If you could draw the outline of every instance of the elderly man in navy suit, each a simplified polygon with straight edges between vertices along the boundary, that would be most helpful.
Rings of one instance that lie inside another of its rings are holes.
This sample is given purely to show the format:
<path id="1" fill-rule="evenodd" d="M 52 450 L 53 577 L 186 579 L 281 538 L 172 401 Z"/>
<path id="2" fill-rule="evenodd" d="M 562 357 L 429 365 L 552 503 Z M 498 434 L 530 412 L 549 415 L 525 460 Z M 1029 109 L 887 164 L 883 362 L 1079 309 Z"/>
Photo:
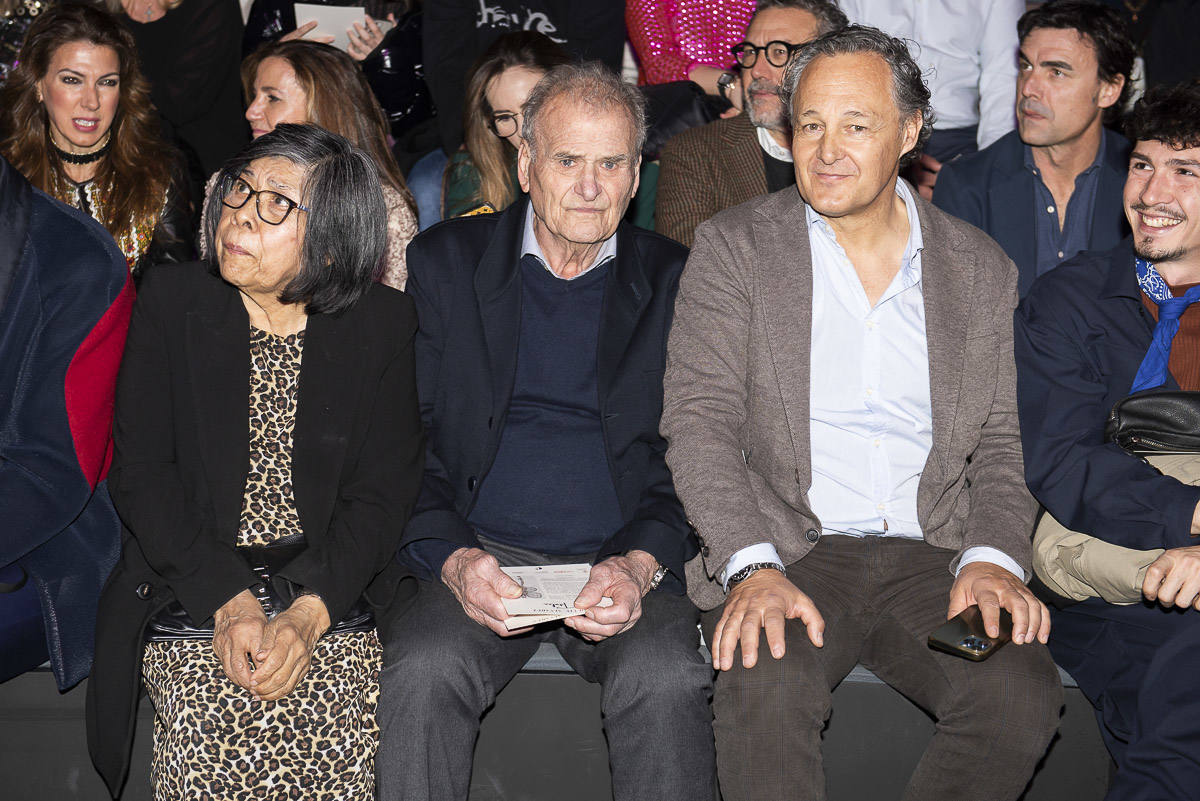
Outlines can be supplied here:
<path id="1" fill-rule="evenodd" d="M 620 222 L 636 187 L 645 122 L 640 94 L 598 65 L 558 67 L 539 81 L 524 107 L 524 142 L 518 156 L 518 179 L 529 196 L 503 213 L 448 221 L 425 232 L 409 246 L 409 285 L 418 309 L 417 382 L 428 438 L 424 484 L 399 556 L 418 577 L 415 599 L 398 605 L 384 623 L 385 667 L 381 680 L 380 798 L 385 799 L 466 799 L 479 718 L 542 642 L 551 642 L 582 677 L 600 684 L 615 799 L 713 798 L 716 775 L 710 710 L 712 671 L 698 653 L 697 610 L 683 594 L 683 565 L 698 548 L 674 489 L 659 428 L 667 334 L 686 250 L 679 244 Z M 574 603 L 587 614 L 530 630 L 507 631 L 503 599 L 518 597 L 522 589 L 499 568 L 508 565 L 591 562 L 590 578 Z"/>
<path id="2" fill-rule="evenodd" d="M 1016 110 L 1018 128 L 980 152 L 942 166 L 932 200 L 939 208 L 980 228 L 996 240 L 1018 267 L 1018 292 L 1024 297 L 1035 278 L 1081 251 L 1111 248 L 1128 232 L 1120 202 L 1130 146 L 1124 138 L 1102 126 L 1106 114 L 1120 109 L 1128 91 L 1135 50 L 1116 11 L 1096 2 L 1072 1 L 1044 5 L 1026 13 L 1017 24 L 1020 41 Z"/>

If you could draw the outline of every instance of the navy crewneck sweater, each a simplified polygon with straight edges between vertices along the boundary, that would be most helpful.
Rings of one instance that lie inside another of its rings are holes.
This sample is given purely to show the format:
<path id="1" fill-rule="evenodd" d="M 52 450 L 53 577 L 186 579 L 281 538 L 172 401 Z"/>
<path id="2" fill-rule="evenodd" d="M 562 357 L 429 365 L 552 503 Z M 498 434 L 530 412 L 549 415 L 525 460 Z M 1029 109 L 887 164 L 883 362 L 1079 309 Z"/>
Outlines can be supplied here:
<path id="1" fill-rule="evenodd" d="M 514 386 L 496 458 L 483 481 L 468 521 L 481 535 L 495 541 L 549 554 L 584 554 L 595 552 L 623 523 L 603 437 L 597 382 L 596 354 L 605 283 L 612 261 L 598 266 L 570 282 L 554 276 L 531 254 L 521 259 L 522 301 L 518 353 Z"/>

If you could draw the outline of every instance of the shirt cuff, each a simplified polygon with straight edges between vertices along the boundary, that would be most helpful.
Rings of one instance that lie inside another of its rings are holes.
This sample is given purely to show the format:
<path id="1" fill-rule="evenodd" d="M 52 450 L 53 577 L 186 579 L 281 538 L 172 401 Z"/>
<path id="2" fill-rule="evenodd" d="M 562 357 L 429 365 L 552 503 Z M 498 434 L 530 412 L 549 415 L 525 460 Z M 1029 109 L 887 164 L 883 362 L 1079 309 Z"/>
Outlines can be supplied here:
<path id="1" fill-rule="evenodd" d="M 976 562 L 985 562 L 997 565 L 1009 571 L 1023 582 L 1028 581 L 1025 572 L 1018 563 L 1000 550 L 987 546 L 974 546 L 966 550 L 961 558 L 956 571 L 956 576 L 964 566 Z"/>
<path id="2" fill-rule="evenodd" d="M 748 546 L 734 553 L 728 560 L 724 569 L 718 577 L 724 591 L 728 591 L 727 583 L 729 578 L 743 568 L 751 564 L 768 562 L 777 564 L 783 568 L 783 564 L 773 544 L 766 542 Z"/>

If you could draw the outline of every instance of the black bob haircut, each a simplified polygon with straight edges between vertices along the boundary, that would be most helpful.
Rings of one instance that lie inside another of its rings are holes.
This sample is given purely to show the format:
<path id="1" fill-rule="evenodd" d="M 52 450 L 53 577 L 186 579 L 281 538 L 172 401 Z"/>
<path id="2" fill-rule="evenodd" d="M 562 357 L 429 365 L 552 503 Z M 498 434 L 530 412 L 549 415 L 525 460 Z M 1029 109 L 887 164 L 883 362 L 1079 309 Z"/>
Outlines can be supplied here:
<path id="1" fill-rule="evenodd" d="M 205 203 L 206 224 L 202 234 L 206 244 L 210 268 L 219 274 L 217 228 L 225 207 L 222 201 L 238 177 L 254 161 L 266 158 L 283 158 L 306 170 L 299 203 L 308 208 L 307 216 L 298 274 L 279 294 L 280 303 L 303 303 L 307 314 L 340 314 L 361 298 L 374 281 L 386 246 L 387 212 L 377 168 L 371 158 L 342 137 L 314 125 L 279 124 L 275 129 L 255 140 L 223 166 Z"/>
<path id="2" fill-rule="evenodd" d="M 1114 8 L 1094 0 L 1052 0 L 1024 13 L 1018 22 L 1018 38 L 1022 43 L 1031 32 L 1038 29 L 1053 29 L 1074 30 L 1092 45 L 1098 64 L 1098 75 L 1103 82 L 1112 83 L 1119 77 L 1125 78 L 1121 94 L 1109 110 L 1114 114 L 1119 114 L 1132 90 L 1131 77 L 1136 51 L 1125 22 Z"/>
<path id="3" fill-rule="evenodd" d="M 1150 88 L 1136 104 L 1126 121 L 1126 133 L 1132 141 L 1157 140 L 1176 150 L 1200 147 L 1200 78 L 1191 82 L 1172 85 L 1161 85 Z"/>

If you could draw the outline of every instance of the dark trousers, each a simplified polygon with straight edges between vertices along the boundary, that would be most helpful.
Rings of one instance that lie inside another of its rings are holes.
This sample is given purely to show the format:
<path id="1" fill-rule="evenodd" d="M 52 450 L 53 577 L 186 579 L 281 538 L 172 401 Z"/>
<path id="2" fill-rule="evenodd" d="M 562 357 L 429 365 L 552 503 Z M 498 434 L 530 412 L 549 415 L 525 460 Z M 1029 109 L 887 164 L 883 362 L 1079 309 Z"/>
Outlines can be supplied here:
<path id="1" fill-rule="evenodd" d="M 699 655 L 698 612 L 687 598 L 653 591 L 642 600 L 642 617 L 630 630 L 593 644 L 559 624 L 549 624 L 517 637 L 501 638 L 468 618 L 453 595 L 441 582 L 419 582 L 419 590 L 407 606 L 390 614 L 381 629 L 385 650 L 378 715 L 382 736 L 376 760 L 380 801 L 451 801 L 468 797 L 473 751 L 482 714 L 543 642 L 552 642 L 572 668 L 585 679 L 601 685 L 603 723 L 608 742 L 614 799 L 621 801 L 711 801 L 715 795 L 715 769 L 711 723 L 712 667 Z M 567 560 L 488 547 L 504 564 L 586 561 L 586 557 Z M 534 715 L 553 715 L 554 709 L 536 709 Z"/>
<path id="2" fill-rule="evenodd" d="M 906 801 L 1012 801 L 1020 795 L 1056 729 L 1062 703 L 1062 685 L 1046 647 L 1039 645 L 1007 645 L 981 664 L 934 651 L 927 646 L 928 633 L 945 621 L 953 577 L 947 568 L 954 553 L 919 541 L 874 537 L 825 536 L 801 561 L 788 566 L 788 578 L 812 598 L 825 621 L 824 648 L 812 646 L 799 620 L 786 621 L 786 656 L 774 660 L 762 636 L 757 665 L 747 671 L 736 658 L 734 668 L 718 675 L 715 686 L 714 719 L 721 793 L 726 801 L 799 799 L 817 801 L 827 798 L 821 760 L 821 732 L 831 712 L 831 692 L 858 662 L 937 718 L 936 731 L 903 796 Z M 704 614 L 705 635 L 709 642 L 722 608 Z"/>
<path id="3" fill-rule="evenodd" d="M 1148 603 L 1116 607 L 1096 598 L 1055 612 L 1050 650 L 1097 708 L 1101 732 L 1118 768 L 1105 801 L 1200 801 L 1200 631 L 1200 618 L 1194 610 L 1167 610 Z"/>

